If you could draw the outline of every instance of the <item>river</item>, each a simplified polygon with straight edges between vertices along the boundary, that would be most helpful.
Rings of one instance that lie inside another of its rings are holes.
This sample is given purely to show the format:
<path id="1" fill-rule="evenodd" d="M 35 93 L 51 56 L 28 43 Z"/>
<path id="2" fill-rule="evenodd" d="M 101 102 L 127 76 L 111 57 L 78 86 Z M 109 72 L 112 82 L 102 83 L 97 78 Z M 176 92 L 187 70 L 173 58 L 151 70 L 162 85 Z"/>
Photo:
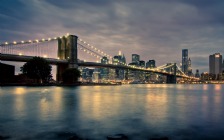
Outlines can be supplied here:
<path id="1" fill-rule="evenodd" d="M 36 140 L 42 139 L 45 140 L 66 140 L 74 135 L 77 135 L 82 138 L 92 140 L 106 140 L 106 136 L 123 133 L 131 140 L 146 140 L 150 138 L 163 137 L 167 137 L 171 140 L 224 140 L 224 85 L 218 84 L 164 84 L 137 84 L 135 85 L 107 86 L 88 86 L 66 87 L 0 87 L 0 136 L 13 140 L 23 140 L 27 139 Z"/>

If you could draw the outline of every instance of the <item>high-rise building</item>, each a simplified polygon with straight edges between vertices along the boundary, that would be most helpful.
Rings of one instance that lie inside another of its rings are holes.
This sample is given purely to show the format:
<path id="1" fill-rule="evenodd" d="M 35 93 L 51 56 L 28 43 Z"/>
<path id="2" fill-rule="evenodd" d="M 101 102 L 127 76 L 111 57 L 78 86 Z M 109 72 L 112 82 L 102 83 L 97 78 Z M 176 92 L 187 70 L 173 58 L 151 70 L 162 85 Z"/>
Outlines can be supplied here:
<path id="1" fill-rule="evenodd" d="M 224 61 L 223 59 L 222 68 L 222 73 L 224 73 Z"/>
<path id="2" fill-rule="evenodd" d="M 182 71 L 186 74 L 188 74 L 188 49 L 182 49 Z"/>
<path id="3" fill-rule="evenodd" d="M 222 71 L 222 55 L 220 53 L 216 53 L 214 54 L 209 56 L 209 73 L 217 75 L 221 73 Z"/>
<path id="4" fill-rule="evenodd" d="M 189 76 L 193 76 L 191 64 L 191 59 L 189 57 L 188 62 L 188 68 L 187 75 Z"/>
<path id="5" fill-rule="evenodd" d="M 155 60 L 149 60 L 146 64 L 146 68 L 155 68 L 156 66 L 155 62 L 156 64 Z"/>
<path id="6" fill-rule="evenodd" d="M 98 68 L 95 68 L 92 76 L 92 82 L 97 83 L 101 82 L 100 81 L 100 73 Z"/>
<path id="7" fill-rule="evenodd" d="M 145 67 L 145 61 L 141 60 L 139 62 L 139 66 L 141 67 Z"/>
<path id="8" fill-rule="evenodd" d="M 124 55 L 124 53 L 122 56 L 121 51 L 119 51 L 119 54 L 113 57 L 113 64 L 118 65 L 125 65 L 126 63 L 126 59 Z M 116 68 L 115 71 L 115 75 L 116 73 L 115 78 L 118 80 L 123 80 L 125 77 L 125 71 L 122 69 Z"/>
<path id="9" fill-rule="evenodd" d="M 140 59 L 140 55 L 136 54 L 132 54 L 132 63 L 139 63 Z"/>
<path id="10" fill-rule="evenodd" d="M 92 82 L 92 77 L 94 70 L 95 69 L 83 68 L 82 71 L 82 81 L 85 82 Z"/>
<path id="11" fill-rule="evenodd" d="M 102 82 L 107 81 L 109 78 L 109 68 L 100 68 L 100 76 L 102 80 Z M 104 56 L 103 58 L 102 56 L 101 63 L 104 64 L 109 64 L 109 59 L 108 58 Z"/>

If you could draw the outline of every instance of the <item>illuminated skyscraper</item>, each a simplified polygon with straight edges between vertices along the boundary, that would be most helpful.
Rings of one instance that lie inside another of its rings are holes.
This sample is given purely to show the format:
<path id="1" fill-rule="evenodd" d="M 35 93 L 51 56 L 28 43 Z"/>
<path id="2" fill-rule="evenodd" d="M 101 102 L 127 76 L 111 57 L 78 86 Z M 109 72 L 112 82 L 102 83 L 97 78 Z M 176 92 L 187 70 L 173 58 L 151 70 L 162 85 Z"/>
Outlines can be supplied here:
<path id="1" fill-rule="evenodd" d="M 182 49 L 182 70 L 186 75 L 188 72 L 188 49 Z"/>
<path id="2" fill-rule="evenodd" d="M 191 59 L 189 57 L 188 62 L 188 73 L 187 71 L 188 76 L 192 76 L 193 75 L 192 70 L 191 63 Z"/>
<path id="3" fill-rule="evenodd" d="M 221 73 L 222 71 L 222 55 L 220 53 L 216 53 L 214 54 L 209 56 L 209 73 L 217 75 Z"/>

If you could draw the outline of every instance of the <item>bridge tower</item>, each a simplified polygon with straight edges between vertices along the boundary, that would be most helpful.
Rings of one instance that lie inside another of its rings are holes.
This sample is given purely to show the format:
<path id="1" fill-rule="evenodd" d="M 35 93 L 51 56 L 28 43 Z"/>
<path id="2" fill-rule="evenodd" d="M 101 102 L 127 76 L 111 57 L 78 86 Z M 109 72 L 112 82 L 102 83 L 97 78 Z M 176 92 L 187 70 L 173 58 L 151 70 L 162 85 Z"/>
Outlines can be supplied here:
<path id="1" fill-rule="evenodd" d="M 77 47 L 77 43 L 78 37 L 74 35 L 68 35 L 70 36 L 59 38 L 58 39 L 58 59 L 64 59 L 68 60 L 69 63 L 67 64 L 61 64 L 57 66 L 57 77 L 56 75 L 57 81 L 62 81 L 62 73 L 68 68 L 78 68 Z"/>
<path id="2" fill-rule="evenodd" d="M 173 74 L 174 75 L 167 75 L 167 78 L 166 83 L 169 84 L 176 84 L 176 74 L 177 70 L 176 63 L 174 63 L 173 69 L 174 67 L 173 71 L 174 69 Z"/>

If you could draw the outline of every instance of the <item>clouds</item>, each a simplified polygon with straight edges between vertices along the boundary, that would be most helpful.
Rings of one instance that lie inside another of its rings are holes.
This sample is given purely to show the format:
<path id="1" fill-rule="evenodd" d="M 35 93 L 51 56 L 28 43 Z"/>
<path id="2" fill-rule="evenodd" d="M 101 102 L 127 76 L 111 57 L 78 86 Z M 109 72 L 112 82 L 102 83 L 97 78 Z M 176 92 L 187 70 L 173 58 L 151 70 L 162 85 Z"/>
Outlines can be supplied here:
<path id="1" fill-rule="evenodd" d="M 75 34 L 103 50 L 111 55 L 117 54 L 118 50 L 122 50 L 130 62 L 130 57 L 132 53 L 139 53 L 142 60 L 156 59 L 157 65 L 159 65 L 170 62 L 181 62 L 181 49 L 189 49 L 189 55 L 192 59 L 193 69 L 199 69 L 204 72 L 208 70 L 207 60 L 204 59 L 214 52 L 219 52 L 223 54 L 223 45 L 224 29 L 223 25 L 224 15 L 222 8 L 224 4 L 222 0 L 169 0 L 169 2 L 165 0 L 88 0 L 32 0 L 28 1 L 24 0 L 2 0 L 0 7 L 0 18 L 2 22 L 0 22 L 0 41 L 21 40 L 37 38 L 59 36 L 68 32 Z"/>

